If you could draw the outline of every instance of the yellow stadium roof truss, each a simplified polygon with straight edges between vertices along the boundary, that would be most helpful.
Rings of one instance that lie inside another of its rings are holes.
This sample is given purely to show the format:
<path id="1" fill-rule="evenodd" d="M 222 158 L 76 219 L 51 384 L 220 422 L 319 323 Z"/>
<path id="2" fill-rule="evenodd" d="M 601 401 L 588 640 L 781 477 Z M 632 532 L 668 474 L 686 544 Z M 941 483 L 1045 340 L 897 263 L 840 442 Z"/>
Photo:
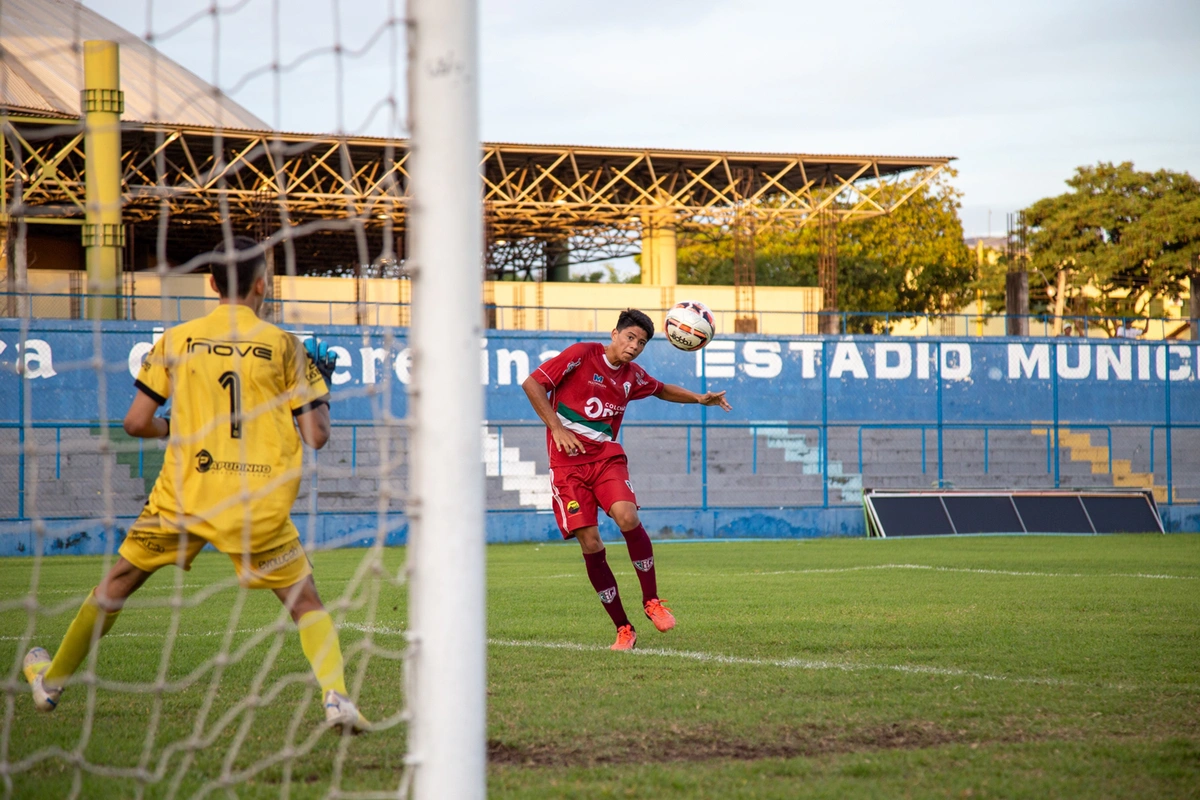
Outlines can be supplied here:
<path id="1" fill-rule="evenodd" d="M 891 212 L 938 175 L 953 159 L 945 157 L 840 156 L 485 143 L 480 167 L 491 271 L 530 277 L 547 241 L 568 247 L 573 264 L 637 253 L 640 231 L 648 216 L 682 227 L 729 222 L 736 208 L 753 208 L 758 225 L 805 225 L 825 210 L 848 222 Z M 207 128 L 151 123 L 122 123 L 123 217 L 128 225 L 157 225 L 164 212 L 174 224 L 171 236 L 192 237 L 203 250 L 219 239 L 222 217 L 226 214 L 236 232 L 271 230 L 298 245 L 300 234 L 369 238 L 396 235 L 400 253 L 408 195 L 407 141 Z M 66 222 L 82 219 L 85 201 L 84 136 L 77 121 L 13 115 L 0 118 L 4 140 L 2 213 L 7 221 Z M 901 193 L 887 188 L 913 171 L 921 171 L 918 180 Z M 316 266 L 301 247 L 300 269 Z"/>

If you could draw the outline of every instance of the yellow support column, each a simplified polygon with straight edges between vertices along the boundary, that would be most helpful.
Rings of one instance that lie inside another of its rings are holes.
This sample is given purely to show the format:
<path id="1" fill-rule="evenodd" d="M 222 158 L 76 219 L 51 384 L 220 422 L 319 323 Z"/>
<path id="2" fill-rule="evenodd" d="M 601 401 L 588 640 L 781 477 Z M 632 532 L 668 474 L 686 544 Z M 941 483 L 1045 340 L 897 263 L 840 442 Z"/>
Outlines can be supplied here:
<path id="1" fill-rule="evenodd" d="M 84 88 L 81 93 L 81 112 L 84 118 L 85 134 L 86 213 L 81 240 L 85 248 L 89 297 L 87 315 L 89 319 L 117 319 L 120 315 L 121 267 L 124 242 L 121 207 L 121 150 L 120 117 L 125 107 L 119 77 L 119 46 L 113 41 L 94 40 L 83 42 L 84 66 Z"/>
<path id="2" fill-rule="evenodd" d="M 653 212 L 643 216 L 642 223 L 641 283 L 649 285 L 672 286 L 677 285 L 677 245 L 674 221 L 669 213 Z"/>

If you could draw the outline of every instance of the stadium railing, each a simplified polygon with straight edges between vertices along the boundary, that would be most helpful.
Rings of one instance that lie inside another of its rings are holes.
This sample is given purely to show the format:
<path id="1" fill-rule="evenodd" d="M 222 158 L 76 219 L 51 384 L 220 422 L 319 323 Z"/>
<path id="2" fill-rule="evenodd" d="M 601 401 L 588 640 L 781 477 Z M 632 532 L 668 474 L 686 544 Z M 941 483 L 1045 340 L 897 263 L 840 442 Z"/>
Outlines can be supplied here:
<path id="1" fill-rule="evenodd" d="M 758 475 L 761 461 L 759 439 L 780 432 L 811 431 L 815 436 L 821 492 L 821 503 L 800 503 L 796 506 L 855 505 L 831 502 L 832 478 L 844 478 L 840 471 L 831 470 L 830 437 L 840 431 L 849 431 L 857 440 L 857 474 L 861 476 L 868 465 L 862 436 L 869 431 L 920 431 L 920 475 L 928 475 L 930 457 L 936 464 L 936 487 L 952 488 L 946 467 L 955 461 L 947 456 L 944 435 L 950 431 L 978 431 L 983 435 L 983 470 L 986 475 L 991 469 L 989 438 L 996 431 L 1026 431 L 1045 427 L 1045 488 L 1065 488 L 1060 468 L 1066 448 L 1061 442 L 1062 431 L 1103 431 L 1107 439 L 1108 473 L 1112 473 L 1114 429 L 1146 436 L 1150 473 L 1156 474 L 1157 461 L 1163 461 L 1167 505 L 1177 503 L 1173 432 L 1200 432 L 1200 424 L 1181 423 L 1153 425 L 1118 423 L 1099 424 L 1009 423 L 930 423 L 828 422 L 763 420 L 742 422 L 626 422 L 618 436 L 623 441 L 626 430 L 671 430 L 685 433 L 684 452 L 669 454 L 685 464 L 683 474 L 693 476 L 693 461 L 697 461 L 700 510 L 728 506 L 710 501 L 710 489 L 727 474 L 726 464 L 714 460 L 710 452 L 710 435 L 715 432 L 744 431 L 750 435 L 749 450 L 748 475 Z M 39 445 L 39 458 L 53 459 L 55 480 L 63 478 L 63 431 L 99 429 L 100 422 L 65 422 L 0 423 L 0 431 L 16 432 L 16 514 L 5 519 L 20 521 L 30 519 L 26 505 L 28 474 L 26 438 L 29 431 L 54 431 L 53 454 Z M 333 427 L 349 437 L 349 461 L 343 467 L 352 478 L 359 473 L 359 430 L 375 434 L 378 426 L 370 422 L 333 422 Z M 138 440 L 110 442 L 108 452 L 114 456 L 136 454 L 136 478 L 151 478 L 146 451 L 158 448 L 157 443 Z M 495 464 L 498 477 L 504 477 L 505 463 L 503 456 L 505 429 L 543 429 L 541 421 L 490 421 L 486 429 L 497 434 L 500 446 Z M 927 452 L 926 433 L 937 433 L 936 445 Z M 644 473 L 649 464 L 635 462 L 632 466 Z M 72 517 L 38 515 L 44 519 L 67 519 Z M 1161 437 L 1164 455 L 1157 444 Z M 662 507 L 650 502 L 646 508 Z"/>

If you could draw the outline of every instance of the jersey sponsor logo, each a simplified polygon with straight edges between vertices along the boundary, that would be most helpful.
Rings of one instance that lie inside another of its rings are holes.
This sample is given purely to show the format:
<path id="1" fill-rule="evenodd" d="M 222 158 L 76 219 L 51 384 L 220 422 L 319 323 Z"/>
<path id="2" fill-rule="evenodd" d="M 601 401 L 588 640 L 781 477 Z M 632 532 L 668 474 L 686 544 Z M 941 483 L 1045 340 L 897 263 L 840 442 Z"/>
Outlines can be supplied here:
<path id="1" fill-rule="evenodd" d="M 626 406 L 612 403 L 608 403 L 602 402 L 599 398 L 593 397 L 587 400 L 584 406 L 584 413 L 591 419 L 597 419 L 603 416 L 610 417 L 621 414 L 625 411 Z"/>
<path id="2" fill-rule="evenodd" d="M 303 553 L 303 549 L 299 546 L 287 545 L 288 550 L 282 554 L 258 561 L 255 568 L 260 572 L 265 573 L 269 573 L 274 571 L 280 567 L 295 560 Z"/>
<path id="3" fill-rule="evenodd" d="M 610 604 L 615 600 L 617 593 L 617 589 L 615 586 L 599 591 L 597 594 L 602 603 L 606 604 Z"/>
<path id="4" fill-rule="evenodd" d="M 132 530 L 127 533 L 129 539 L 135 543 L 152 552 L 160 554 L 165 553 L 165 548 L 156 539 L 153 534 L 146 532 Z"/>
<path id="5" fill-rule="evenodd" d="M 635 375 L 637 382 L 639 386 L 644 386 L 649 382 L 645 373 L 638 370 Z"/>
<path id="6" fill-rule="evenodd" d="M 211 471 L 220 472 L 240 472 L 250 474 L 260 474 L 267 475 L 271 473 L 272 467 L 266 464 L 257 464 L 234 461 L 216 461 L 208 450 L 202 449 L 196 454 L 196 472 L 207 473 Z"/>
<path id="7" fill-rule="evenodd" d="M 654 564 L 653 557 L 641 560 L 636 560 L 632 563 L 639 572 L 648 572 L 653 568 Z"/>
<path id="8" fill-rule="evenodd" d="M 592 378 L 592 382 L 598 384 L 603 385 L 604 379 L 600 374 L 594 373 Z"/>
<path id="9" fill-rule="evenodd" d="M 230 342 L 201 338 L 189 338 L 185 346 L 188 353 L 208 354 L 226 357 L 237 355 L 243 357 L 251 355 L 266 360 L 271 360 L 273 356 L 273 351 L 271 347 L 262 343 L 250 342 Z"/>
<path id="10" fill-rule="evenodd" d="M 566 367 L 564 371 L 564 377 L 582 364 L 582 357 L 569 362 Z"/>
<path id="11" fill-rule="evenodd" d="M 576 513 L 580 511 L 580 505 L 576 500 L 572 500 L 568 502 L 566 508 L 568 514 Z"/>

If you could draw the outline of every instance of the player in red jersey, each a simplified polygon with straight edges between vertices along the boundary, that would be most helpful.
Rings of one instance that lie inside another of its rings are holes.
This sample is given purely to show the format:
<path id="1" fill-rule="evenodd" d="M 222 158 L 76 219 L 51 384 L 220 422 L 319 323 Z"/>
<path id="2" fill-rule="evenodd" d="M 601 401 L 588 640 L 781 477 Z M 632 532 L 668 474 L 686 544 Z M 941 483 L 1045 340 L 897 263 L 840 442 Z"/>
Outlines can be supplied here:
<path id="1" fill-rule="evenodd" d="M 652 544 L 638 516 L 638 506 L 629 478 L 626 454 L 616 438 L 628 402 L 652 396 L 668 402 L 701 404 L 731 410 L 723 391 L 698 394 L 674 385 L 661 383 L 633 363 L 654 333 L 653 322 L 641 311 L 630 309 L 621 312 L 609 344 L 578 342 L 544 363 L 524 381 L 523 387 L 536 413 L 546 425 L 555 517 L 564 539 L 576 538 L 581 546 L 589 579 L 618 630 L 614 650 L 632 650 L 636 642 L 636 631 L 626 615 L 597 527 L 597 509 L 603 509 L 621 529 L 642 590 L 644 612 L 659 631 L 671 630 L 676 619 L 658 596 Z"/>

